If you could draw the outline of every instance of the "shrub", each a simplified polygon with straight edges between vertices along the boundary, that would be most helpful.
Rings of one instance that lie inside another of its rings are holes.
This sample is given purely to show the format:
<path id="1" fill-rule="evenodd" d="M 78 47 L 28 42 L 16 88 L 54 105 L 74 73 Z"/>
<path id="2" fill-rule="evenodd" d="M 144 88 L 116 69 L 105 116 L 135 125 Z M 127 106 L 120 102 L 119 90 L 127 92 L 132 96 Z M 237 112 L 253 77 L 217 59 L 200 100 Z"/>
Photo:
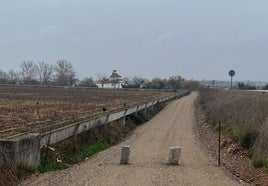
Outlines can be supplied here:
<path id="1" fill-rule="evenodd" d="M 264 161 L 257 158 L 253 158 L 252 162 L 255 168 L 259 168 L 264 166 Z"/>
<path id="2" fill-rule="evenodd" d="M 241 135 L 240 140 L 240 144 L 241 144 L 243 148 L 250 149 L 252 147 L 253 147 L 255 140 L 256 142 L 257 133 L 253 131 L 247 131 L 246 133 Z"/>
<path id="3" fill-rule="evenodd" d="M 231 139 L 236 142 L 240 141 L 239 140 L 239 136 L 236 128 L 234 127 L 227 127 L 225 130 L 225 134 Z"/>

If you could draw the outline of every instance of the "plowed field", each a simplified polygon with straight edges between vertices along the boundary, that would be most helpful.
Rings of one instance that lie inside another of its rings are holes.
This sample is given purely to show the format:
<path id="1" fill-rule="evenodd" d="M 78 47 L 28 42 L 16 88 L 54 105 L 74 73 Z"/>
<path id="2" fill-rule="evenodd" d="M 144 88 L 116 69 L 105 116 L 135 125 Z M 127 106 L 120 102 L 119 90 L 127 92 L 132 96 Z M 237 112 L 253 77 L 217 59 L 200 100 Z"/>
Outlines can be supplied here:
<path id="1" fill-rule="evenodd" d="M 171 95 L 172 93 L 165 92 L 147 91 L 114 90 L 94 89 L 75 89 L 53 88 L 27 87 L 0 87 L 0 138 L 6 137 L 20 133 L 29 132 L 40 132 L 45 131 L 72 123 L 84 120 L 101 114 L 133 105 L 154 100 Z"/>

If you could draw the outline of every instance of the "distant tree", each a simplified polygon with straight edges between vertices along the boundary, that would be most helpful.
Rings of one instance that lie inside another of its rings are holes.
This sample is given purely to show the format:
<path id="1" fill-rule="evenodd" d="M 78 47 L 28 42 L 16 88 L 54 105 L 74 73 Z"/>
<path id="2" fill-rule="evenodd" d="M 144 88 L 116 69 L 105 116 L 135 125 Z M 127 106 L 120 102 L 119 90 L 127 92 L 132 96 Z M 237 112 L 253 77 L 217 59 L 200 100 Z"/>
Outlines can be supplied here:
<path id="1" fill-rule="evenodd" d="M 54 65 L 50 64 L 48 64 L 42 61 L 43 62 L 39 62 L 36 67 L 39 78 L 39 82 L 45 85 L 49 84 L 49 82 L 50 82 L 52 78 L 52 74 L 54 73 Z"/>
<path id="2" fill-rule="evenodd" d="M 56 63 L 55 69 L 56 75 L 55 73 L 56 80 L 56 84 L 60 85 L 61 86 L 70 86 L 74 85 L 77 81 L 76 74 L 73 66 L 69 61 L 65 60 L 58 60 Z"/>
<path id="3" fill-rule="evenodd" d="M 238 89 L 240 90 L 244 90 L 245 88 L 245 84 L 243 82 L 239 82 L 238 85 Z"/>
<path id="4" fill-rule="evenodd" d="M 94 82 L 92 77 L 88 78 L 87 77 L 83 79 L 79 84 L 79 86 L 86 87 L 97 87 L 95 83 Z"/>
<path id="5" fill-rule="evenodd" d="M 156 78 L 152 79 L 152 83 L 151 81 L 152 84 L 151 85 L 153 89 L 164 89 L 165 87 L 165 82 L 167 82 L 163 79 L 159 78 Z"/>
<path id="6" fill-rule="evenodd" d="M 268 90 L 268 84 L 266 84 L 266 85 L 262 87 L 262 90 Z"/>
<path id="7" fill-rule="evenodd" d="M 98 81 L 97 79 L 98 83 L 101 83 L 102 85 L 102 87 L 105 85 L 103 84 L 109 81 L 108 75 L 107 77 L 107 74 L 98 73 L 97 75 Z"/>
<path id="8" fill-rule="evenodd" d="M 163 89 L 167 87 L 167 81 L 165 79 L 157 78 L 153 78 L 155 79 L 151 79 L 153 80 L 145 83 L 145 88 L 152 89 Z"/>
<path id="9" fill-rule="evenodd" d="M 168 79 L 168 83 L 169 87 L 173 89 L 174 90 L 176 90 L 180 88 L 181 87 L 181 83 L 184 81 L 186 81 L 180 76 L 173 76 Z"/>
<path id="10" fill-rule="evenodd" d="M 134 76 L 132 79 L 133 85 L 138 88 L 142 86 L 141 85 L 145 82 L 144 78 L 143 78 L 139 76 Z"/>
<path id="11" fill-rule="evenodd" d="M 1 70 L 0 71 L 0 84 L 6 84 L 8 81 L 8 74 L 5 72 Z"/>
<path id="12" fill-rule="evenodd" d="M 247 89 L 245 90 L 256 90 L 257 89 L 256 86 L 251 85 L 247 84 L 245 88 Z"/>
<path id="13" fill-rule="evenodd" d="M 123 80 L 124 82 L 122 86 L 124 87 L 122 88 L 133 88 L 137 89 L 143 87 L 141 86 L 145 83 L 145 79 L 139 76 L 135 76 L 131 78 L 125 77 Z"/>
<path id="14" fill-rule="evenodd" d="M 20 73 L 18 72 L 13 71 L 15 70 L 9 70 L 8 73 L 8 83 L 11 84 L 17 84 L 19 82 L 20 78 Z"/>
<path id="15" fill-rule="evenodd" d="M 182 89 L 191 90 L 198 90 L 201 86 L 199 82 L 197 81 L 191 80 L 187 80 L 189 81 L 184 81 L 181 83 L 181 87 Z"/>
<path id="16" fill-rule="evenodd" d="M 37 80 L 35 79 L 37 74 L 37 71 L 36 66 L 33 61 L 23 61 L 20 66 L 21 68 L 21 73 L 22 79 L 24 84 L 37 84 Z"/>
<path id="17" fill-rule="evenodd" d="M 256 86 L 255 86 L 248 84 L 244 84 L 243 82 L 239 82 L 241 83 L 238 83 L 238 89 L 241 90 L 256 90 Z"/>

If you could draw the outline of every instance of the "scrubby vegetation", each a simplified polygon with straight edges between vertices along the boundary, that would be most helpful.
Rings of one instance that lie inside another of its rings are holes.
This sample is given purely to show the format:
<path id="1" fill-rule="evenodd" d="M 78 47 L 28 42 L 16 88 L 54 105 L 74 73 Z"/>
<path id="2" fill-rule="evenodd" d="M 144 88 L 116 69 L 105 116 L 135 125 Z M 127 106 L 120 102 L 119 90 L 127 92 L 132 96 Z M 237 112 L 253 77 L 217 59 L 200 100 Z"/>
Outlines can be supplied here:
<path id="1" fill-rule="evenodd" d="M 236 142 L 237 142 L 244 148 L 248 149 L 252 157 L 252 161 L 255 167 L 266 167 L 268 171 L 268 94 L 260 92 L 236 91 L 228 91 L 211 89 L 207 88 L 200 89 L 199 101 L 203 108 L 206 114 L 208 122 L 215 125 L 220 121 L 222 124 L 226 135 L 227 135 Z"/>
<path id="2" fill-rule="evenodd" d="M 8 155 L 5 151 L 4 148 L 0 147 L 0 185 L 7 185 L 14 186 L 18 184 L 17 171 L 13 161 Z"/>

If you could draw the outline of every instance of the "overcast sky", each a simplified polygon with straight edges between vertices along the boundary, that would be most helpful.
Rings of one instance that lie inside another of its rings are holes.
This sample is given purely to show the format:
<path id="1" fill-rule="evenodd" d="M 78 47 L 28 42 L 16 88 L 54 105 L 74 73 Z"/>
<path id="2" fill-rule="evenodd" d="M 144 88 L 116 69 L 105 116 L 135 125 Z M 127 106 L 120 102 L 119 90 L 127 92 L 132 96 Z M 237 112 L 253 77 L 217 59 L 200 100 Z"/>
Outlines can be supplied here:
<path id="1" fill-rule="evenodd" d="M 25 60 L 42 61 L 53 63 L 59 59 L 66 59 L 73 64 L 80 78 L 87 76 L 95 78 L 98 73 L 109 75 L 115 68 L 121 76 L 140 76 L 148 78 L 158 77 L 167 78 L 172 75 L 180 75 L 187 79 L 193 79 L 200 80 L 204 79 L 229 80 L 228 71 L 233 68 L 237 73 L 235 77 L 236 80 L 253 80 L 268 81 L 268 0 L 262 0 L 254 1 L 250 0 L 0 0 L 0 70 L 18 69 L 21 62 Z"/>

